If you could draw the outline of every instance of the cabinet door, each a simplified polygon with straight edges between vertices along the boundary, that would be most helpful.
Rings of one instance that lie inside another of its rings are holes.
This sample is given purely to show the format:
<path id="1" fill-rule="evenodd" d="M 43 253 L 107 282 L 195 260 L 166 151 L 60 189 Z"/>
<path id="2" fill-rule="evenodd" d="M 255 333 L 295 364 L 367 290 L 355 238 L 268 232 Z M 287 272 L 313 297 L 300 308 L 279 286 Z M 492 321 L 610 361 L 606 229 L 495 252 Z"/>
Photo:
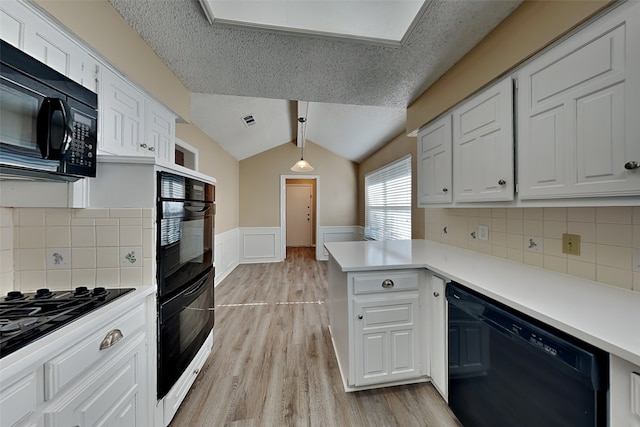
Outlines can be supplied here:
<path id="1" fill-rule="evenodd" d="M 144 104 L 145 96 L 131 85 L 109 70 L 103 67 L 100 74 L 99 123 L 101 136 L 99 140 L 99 149 L 110 154 L 131 155 L 139 155 L 148 153 L 143 141 Z"/>
<path id="2" fill-rule="evenodd" d="M 445 280 L 432 274 L 431 279 L 431 291 L 429 308 L 430 314 L 430 321 L 429 326 L 431 331 L 429 344 L 430 358 L 430 372 L 432 383 L 447 402 L 448 398 L 448 376 L 447 367 L 448 363 L 447 340 L 447 306 L 445 296 Z"/>
<path id="3" fill-rule="evenodd" d="M 145 140 L 149 151 L 154 154 L 158 163 L 170 165 L 175 164 L 175 116 L 160 105 L 153 101 L 147 99 L 145 110 Z"/>
<path id="4" fill-rule="evenodd" d="M 45 422 L 48 427 L 109 425 L 130 426 L 146 426 L 146 399 L 148 399 L 146 381 L 146 354 L 145 335 L 141 334 L 131 340 L 125 349 L 103 366 L 96 367 L 96 372 L 45 408 Z"/>
<path id="5" fill-rule="evenodd" d="M 447 115 L 433 123 L 418 133 L 418 206 L 436 203 L 450 203 L 452 199 L 452 178 L 451 147 L 452 139 L 451 116 Z"/>
<path id="6" fill-rule="evenodd" d="M 454 201 L 458 202 L 503 201 L 514 200 L 513 113 L 513 92 L 512 79 L 508 77 L 490 87 L 458 107 L 453 112 L 453 137 Z"/>
<path id="7" fill-rule="evenodd" d="M 355 386 L 383 383 L 421 377 L 420 356 L 419 299 L 418 293 L 401 293 L 397 295 L 372 298 L 354 298 L 354 311 L 356 318 L 354 335 L 355 341 Z"/>
<path id="8" fill-rule="evenodd" d="M 518 161 L 520 197 L 524 199 L 628 195 L 640 194 L 640 121 L 637 116 L 640 109 L 640 51 L 634 41 L 640 39 L 640 4 L 635 2 L 620 7 L 525 66 L 518 74 L 519 87 L 518 92 Z M 625 169 L 632 166 L 637 161 L 639 168 Z"/>

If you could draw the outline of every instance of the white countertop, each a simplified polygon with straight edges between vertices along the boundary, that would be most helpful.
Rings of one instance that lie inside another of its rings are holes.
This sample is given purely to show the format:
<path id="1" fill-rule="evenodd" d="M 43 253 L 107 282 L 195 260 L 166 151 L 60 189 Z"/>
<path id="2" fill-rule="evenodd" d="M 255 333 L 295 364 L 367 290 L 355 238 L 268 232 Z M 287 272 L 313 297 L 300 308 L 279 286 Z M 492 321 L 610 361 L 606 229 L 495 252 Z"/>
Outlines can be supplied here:
<path id="1" fill-rule="evenodd" d="M 70 346 L 94 332 L 93 328 L 118 318 L 122 314 L 139 304 L 148 296 L 155 293 L 157 288 L 154 284 L 146 286 L 141 286 L 96 310 L 35 341 L 27 346 L 0 359 L 0 385 L 7 381 L 13 376 L 35 369 L 45 361 L 49 359 L 60 349 Z"/>
<path id="2" fill-rule="evenodd" d="M 640 293 L 547 270 L 431 241 L 421 240 L 406 241 L 369 241 L 324 243 L 328 251 L 344 272 L 403 269 L 408 268 L 426 268 L 443 277 L 457 282 L 607 351 L 640 367 Z"/>

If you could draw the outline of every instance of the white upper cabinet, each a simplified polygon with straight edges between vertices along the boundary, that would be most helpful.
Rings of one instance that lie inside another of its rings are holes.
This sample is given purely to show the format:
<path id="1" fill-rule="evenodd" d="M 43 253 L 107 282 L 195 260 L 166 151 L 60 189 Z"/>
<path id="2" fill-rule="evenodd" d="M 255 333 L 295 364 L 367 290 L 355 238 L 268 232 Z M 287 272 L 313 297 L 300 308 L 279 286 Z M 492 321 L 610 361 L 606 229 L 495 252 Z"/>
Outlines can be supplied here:
<path id="1" fill-rule="evenodd" d="M 454 193 L 453 197 L 455 202 L 476 202 L 509 201 L 514 199 L 513 87 L 510 76 L 498 82 L 465 102 L 453 110 L 453 171 Z"/>
<path id="2" fill-rule="evenodd" d="M 152 101 L 147 100 L 145 106 L 145 141 L 147 145 L 148 152 L 155 155 L 157 163 L 171 165 L 175 164 L 175 116 L 162 106 Z"/>
<path id="3" fill-rule="evenodd" d="M 615 196 L 640 195 L 640 49 L 637 43 L 640 39 L 640 3 L 631 2 L 611 12 L 528 64 L 518 72 L 518 145 L 519 195 L 521 199 Z"/>
<path id="4" fill-rule="evenodd" d="M 20 49 L 64 75 L 79 83 L 93 91 L 96 91 L 96 75 L 98 63 L 89 53 L 53 25 L 20 1 L 5 0 L 0 3 L 0 37 Z"/>
<path id="5" fill-rule="evenodd" d="M 436 203 L 450 203 L 452 199 L 452 159 L 451 155 L 452 145 L 452 136 L 451 115 L 447 114 L 420 131 L 418 135 L 418 145 L 417 149 L 418 157 L 417 169 L 418 177 L 418 207 Z"/>

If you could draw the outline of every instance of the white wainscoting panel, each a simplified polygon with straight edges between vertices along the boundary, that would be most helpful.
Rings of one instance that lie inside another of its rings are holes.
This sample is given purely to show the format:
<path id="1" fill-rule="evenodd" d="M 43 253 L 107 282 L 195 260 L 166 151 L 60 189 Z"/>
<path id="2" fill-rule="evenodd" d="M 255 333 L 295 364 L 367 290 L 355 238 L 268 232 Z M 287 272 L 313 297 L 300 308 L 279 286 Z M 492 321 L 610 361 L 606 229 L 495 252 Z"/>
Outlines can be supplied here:
<path id="1" fill-rule="evenodd" d="M 235 228 L 216 235 L 215 238 L 215 248 L 214 252 L 216 271 L 215 284 L 216 286 L 230 274 L 239 264 L 240 255 L 239 246 L 239 228 Z"/>
<path id="2" fill-rule="evenodd" d="M 316 247 L 316 256 L 317 260 L 328 260 L 328 253 L 323 244 L 327 242 L 356 241 L 364 240 L 364 228 L 360 226 L 320 226 Z"/>
<path id="3" fill-rule="evenodd" d="M 242 227 L 240 230 L 240 264 L 261 263 L 278 262 L 282 261 L 280 236 L 280 227 Z"/>

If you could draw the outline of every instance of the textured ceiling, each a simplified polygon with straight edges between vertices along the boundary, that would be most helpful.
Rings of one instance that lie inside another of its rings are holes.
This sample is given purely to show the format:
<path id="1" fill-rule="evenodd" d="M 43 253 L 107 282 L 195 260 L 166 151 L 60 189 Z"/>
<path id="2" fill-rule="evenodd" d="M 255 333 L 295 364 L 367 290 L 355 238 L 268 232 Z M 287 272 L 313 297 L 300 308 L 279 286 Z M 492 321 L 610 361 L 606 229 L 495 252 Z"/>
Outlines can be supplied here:
<path id="1" fill-rule="evenodd" d="M 295 107 L 285 101 L 294 100 L 310 101 L 307 129 L 307 139 L 351 160 L 359 161 L 405 130 L 404 110 L 440 76 L 518 6 L 521 1 L 455 0 L 433 0 L 402 47 L 391 47 L 359 42 L 314 37 L 285 35 L 265 31 L 210 25 L 197 0 L 108 0 L 186 86 L 192 93 L 192 121 L 239 160 L 295 139 Z M 250 113 L 262 117 L 253 130 L 244 126 L 240 118 Z"/>

